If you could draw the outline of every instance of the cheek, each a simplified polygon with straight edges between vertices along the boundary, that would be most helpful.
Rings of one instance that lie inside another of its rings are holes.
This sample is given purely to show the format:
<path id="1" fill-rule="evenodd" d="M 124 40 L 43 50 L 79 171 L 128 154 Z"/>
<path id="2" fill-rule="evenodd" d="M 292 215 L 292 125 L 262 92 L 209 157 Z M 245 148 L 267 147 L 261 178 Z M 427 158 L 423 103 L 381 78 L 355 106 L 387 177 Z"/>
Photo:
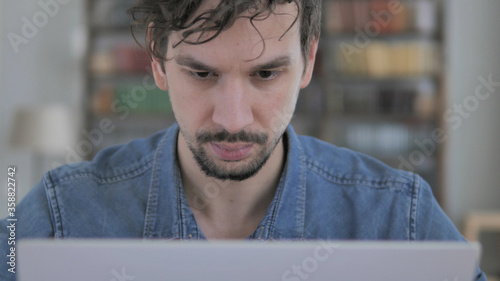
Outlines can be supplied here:
<path id="1" fill-rule="evenodd" d="M 258 107 L 257 114 L 260 120 L 260 122 L 264 127 L 269 129 L 273 131 L 280 130 L 288 125 L 292 117 L 295 107 L 297 96 L 297 90 L 287 89 L 279 94 L 275 92 L 265 96 L 267 97 L 260 101 L 257 105 Z"/>
<path id="2" fill-rule="evenodd" d="M 196 128 L 202 126 L 205 121 L 210 118 L 210 104 L 208 100 L 204 99 L 199 90 L 195 89 L 190 83 L 181 77 L 172 76 L 169 86 L 169 93 L 175 117 L 178 122 L 190 127 L 191 128 Z"/>

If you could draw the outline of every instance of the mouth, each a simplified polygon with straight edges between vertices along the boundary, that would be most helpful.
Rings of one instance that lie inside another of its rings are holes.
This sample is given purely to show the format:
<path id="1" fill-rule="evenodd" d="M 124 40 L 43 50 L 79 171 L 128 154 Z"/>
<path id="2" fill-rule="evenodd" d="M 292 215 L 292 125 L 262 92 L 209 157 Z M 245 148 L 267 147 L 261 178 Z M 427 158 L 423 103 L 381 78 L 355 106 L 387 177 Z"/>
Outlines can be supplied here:
<path id="1" fill-rule="evenodd" d="M 252 149 L 253 144 L 243 143 L 216 143 L 210 142 L 212 149 L 219 158 L 225 161 L 239 161 L 243 159 L 249 155 Z"/>

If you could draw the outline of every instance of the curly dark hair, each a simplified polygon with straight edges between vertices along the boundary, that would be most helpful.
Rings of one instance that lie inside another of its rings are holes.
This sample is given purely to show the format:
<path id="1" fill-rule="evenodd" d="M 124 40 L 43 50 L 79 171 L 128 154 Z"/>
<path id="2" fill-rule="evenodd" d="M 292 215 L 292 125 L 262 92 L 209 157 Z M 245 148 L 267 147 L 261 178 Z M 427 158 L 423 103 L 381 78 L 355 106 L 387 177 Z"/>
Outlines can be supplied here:
<path id="1" fill-rule="evenodd" d="M 276 5 L 294 3 L 297 7 L 299 12 L 293 23 L 285 33 L 300 19 L 300 25 L 301 47 L 303 56 L 306 60 L 311 40 L 319 38 L 321 22 L 321 0 L 223 0 L 213 9 L 205 11 L 196 17 L 192 18 L 204 0 L 138 0 L 128 11 L 133 20 L 131 28 L 132 34 L 137 42 L 136 31 L 144 32 L 145 40 L 145 47 L 151 57 L 156 59 L 163 63 L 166 59 L 169 35 L 173 32 L 182 31 L 182 39 L 174 44 L 174 47 L 182 43 L 193 44 L 202 44 L 215 38 L 222 32 L 232 26 L 236 19 L 240 17 L 245 11 L 249 11 L 250 16 L 246 17 L 255 28 L 254 21 L 263 20 L 276 11 Z M 208 38 L 201 40 L 206 33 L 210 32 Z M 194 40 L 190 39 L 194 34 L 198 34 Z"/>

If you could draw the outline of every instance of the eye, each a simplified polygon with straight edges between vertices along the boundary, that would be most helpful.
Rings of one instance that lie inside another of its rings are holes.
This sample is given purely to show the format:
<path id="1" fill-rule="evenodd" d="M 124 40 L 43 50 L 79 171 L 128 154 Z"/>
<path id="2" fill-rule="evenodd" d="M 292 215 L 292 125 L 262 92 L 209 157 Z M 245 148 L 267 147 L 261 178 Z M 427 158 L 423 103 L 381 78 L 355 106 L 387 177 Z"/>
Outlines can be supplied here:
<path id="1" fill-rule="evenodd" d="M 205 78 L 210 77 L 208 76 L 212 73 L 211 72 L 201 71 L 202 72 L 192 71 L 189 73 L 197 78 Z"/>
<path id="2" fill-rule="evenodd" d="M 259 70 L 261 71 L 257 71 L 254 75 L 258 77 L 257 78 L 264 80 L 270 80 L 278 76 L 279 76 L 280 72 L 279 71 L 267 70 Z"/>
<path id="3" fill-rule="evenodd" d="M 263 71 L 259 71 L 258 75 L 262 78 L 267 79 L 271 77 L 272 77 L 273 73 L 272 71 L 264 70 Z"/>
<path id="4" fill-rule="evenodd" d="M 219 74 L 215 72 L 209 71 L 199 71 L 189 70 L 187 71 L 188 75 L 197 80 L 203 81 L 215 79 L 219 77 Z"/>

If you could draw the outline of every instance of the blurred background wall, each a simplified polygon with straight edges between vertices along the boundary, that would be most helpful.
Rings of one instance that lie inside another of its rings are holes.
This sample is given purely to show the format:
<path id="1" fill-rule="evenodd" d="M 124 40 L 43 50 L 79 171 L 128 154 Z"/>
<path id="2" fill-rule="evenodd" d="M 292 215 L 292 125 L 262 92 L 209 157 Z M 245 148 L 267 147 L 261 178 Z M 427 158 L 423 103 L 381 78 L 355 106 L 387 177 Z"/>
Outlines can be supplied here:
<path id="1" fill-rule="evenodd" d="M 465 0 L 447 1 L 446 16 L 446 56 L 448 108 L 453 108 L 454 104 L 462 104 L 467 101 L 467 97 L 474 95 L 477 87 L 482 84 L 479 79 L 483 77 L 487 79 L 491 75 L 493 81 L 497 82 L 489 98 L 480 102 L 477 108 L 471 107 L 470 115 L 464 115 L 462 124 L 455 129 L 449 128 L 450 138 L 447 145 L 446 158 L 446 194 L 445 209 L 456 223 L 460 223 L 468 211 L 475 209 L 500 209 L 500 184 L 496 178 L 500 165 L 500 88 L 498 84 L 500 80 L 500 33 L 496 32 L 500 27 L 500 18 L 497 13 L 500 9 L 500 1 L 490 0 L 471 1 Z M 489 91 L 482 89 L 482 94 Z"/>
<path id="2" fill-rule="evenodd" d="M 57 160 L 50 157 L 42 157 L 40 161 L 38 153 L 14 147 L 8 142 L 14 132 L 20 128 L 13 128 L 14 116 L 21 107 L 35 107 L 50 104 L 60 104 L 72 109 L 72 116 L 75 126 L 72 134 L 76 135 L 82 125 L 81 117 L 84 86 L 83 59 L 85 44 L 79 37 L 85 27 L 84 10 L 84 1 L 78 0 L 64 1 L 68 4 L 61 4 L 58 12 L 48 16 L 46 22 L 43 16 L 37 18 L 40 28 L 33 23 L 33 18 L 43 10 L 38 1 L 30 0 L 15 1 L 0 1 L 0 43 L 1 47 L 0 58 L 0 91 L 1 95 L 0 112 L 0 162 L 3 171 L 0 176 L 3 187 L 0 191 L 0 216 L 4 217 L 7 213 L 6 206 L 6 197 L 7 167 L 11 165 L 17 166 L 17 186 L 18 200 L 22 198 L 30 188 L 40 180 L 42 171 L 50 167 L 50 163 Z M 25 38 L 25 40 L 13 41 L 22 43 L 12 45 L 8 34 L 15 34 Z M 26 20 L 32 23 L 35 28 L 27 28 Z M 23 26 L 25 32 L 28 36 L 23 35 Z"/>

